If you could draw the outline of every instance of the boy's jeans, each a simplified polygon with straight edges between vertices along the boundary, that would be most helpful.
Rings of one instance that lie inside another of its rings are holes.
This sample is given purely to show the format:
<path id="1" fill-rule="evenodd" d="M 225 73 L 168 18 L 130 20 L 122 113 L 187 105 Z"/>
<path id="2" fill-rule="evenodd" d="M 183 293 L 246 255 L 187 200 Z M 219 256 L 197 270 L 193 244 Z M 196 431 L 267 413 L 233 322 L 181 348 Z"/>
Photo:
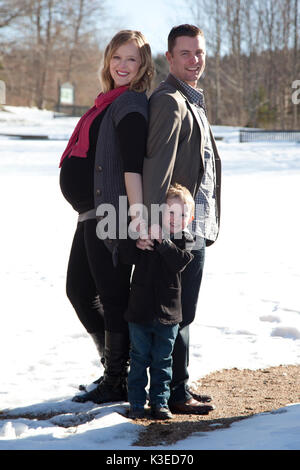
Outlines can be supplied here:
<path id="1" fill-rule="evenodd" d="M 150 325 L 145 325 L 129 322 L 129 330 L 131 346 L 130 357 L 130 369 L 128 377 L 128 399 L 131 407 L 136 408 L 144 407 L 146 400 L 146 388 L 148 381 L 147 368 L 150 367 L 150 387 L 149 391 L 150 405 L 155 405 L 159 407 L 163 407 L 167 406 L 170 393 L 169 385 L 172 378 L 172 353 L 174 344 L 178 330 L 178 324 L 174 325 L 163 325 L 157 321 Z"/>

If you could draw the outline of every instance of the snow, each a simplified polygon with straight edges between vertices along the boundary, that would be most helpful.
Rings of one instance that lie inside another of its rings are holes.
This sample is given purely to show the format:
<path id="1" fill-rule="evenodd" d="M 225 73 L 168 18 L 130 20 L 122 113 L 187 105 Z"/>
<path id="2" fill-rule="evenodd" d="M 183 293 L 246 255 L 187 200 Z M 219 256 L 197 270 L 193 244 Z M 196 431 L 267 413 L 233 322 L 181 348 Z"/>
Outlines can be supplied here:
<path id="1" fill-rule="evenodd" d="M 65 278 L 69 252 L 76 224 L 76 214 L 60 194 L 58 162 L 77 118 L 53 118 L 52 112 L 6 106 L 0 113 L 0 133 L 47 135 L 59 140 L 24 140 L 0 136 L 0 193 L 2 217 L 0 253 L 1 265 L 0 280 L 2 289 L 0 302 L 1 412 L 6 418 L 0 420 L 0 450 L 38 449 L 43 450 L 142 450 L 133 444 L 138 436 L 140 427 L 124 417 L 128 404 L 120 403 L 102 405 L 73 403 L 71 399 L 78 391 L 78 384 L 94 381 L 101 374 L 94 345 L 78 320 L 65 294 Z M 191 327 L 190 368 L 191 382 L 216 370 L 234 367 L 254 369 L 300 363 L 300 315 L 299 294 L 300 260 L 299 250 L 300 228 L 298 204 L 300 193 L 300 143 L 238 143 L 238 128 L 214 127 L 215 134 L 224 138 L 218 144 L 223 163 L 222 222 L 218 241 L 207 250 L 205 270 L 196 319 Z M 227 429 L 217 429 L 213 432 L 195 434 L 175 444 L 146 449 L 189 450 L 215 449 L 240 450 L 261 449 L 300 450 L 300 402 L 268 413 L 263 413 L 233 424 Z"/>

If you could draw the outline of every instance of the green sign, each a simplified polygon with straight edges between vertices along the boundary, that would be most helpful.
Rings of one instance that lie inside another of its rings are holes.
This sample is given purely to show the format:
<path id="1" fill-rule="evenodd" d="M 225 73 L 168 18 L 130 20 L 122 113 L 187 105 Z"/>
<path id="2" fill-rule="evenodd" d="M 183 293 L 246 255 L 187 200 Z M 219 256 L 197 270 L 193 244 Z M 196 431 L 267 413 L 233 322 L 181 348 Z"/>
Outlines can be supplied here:
<path id="1" fill-rule="evenodd" d="M 68 83 L 64 83 L 60 88 L 60 103 L 62 104 L 69 105 L 73 105 L 74 103 L 74 87 L 72 84 Z"/>

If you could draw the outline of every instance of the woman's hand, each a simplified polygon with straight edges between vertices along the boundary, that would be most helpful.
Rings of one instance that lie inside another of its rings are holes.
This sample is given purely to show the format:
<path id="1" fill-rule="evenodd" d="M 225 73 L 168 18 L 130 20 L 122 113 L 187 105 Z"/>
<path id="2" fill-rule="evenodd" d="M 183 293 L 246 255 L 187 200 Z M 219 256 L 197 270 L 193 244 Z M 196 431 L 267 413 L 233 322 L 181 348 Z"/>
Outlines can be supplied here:
<path id="1" fill-rule="evenodd" d="M 145 250 L 149 250 L 153 251 L 153 248 L 154 244 L 153 240 L 157 240 L 160 244 L 162 241 L 162 230 L 159 224 L 153 224 L 153 225 L 149 227 L 149 230 L 147 236 L 145 237 L 140 236 L 140 237 L 137 242 L 136 245 L 139 249 Z"/>
<path id="2" fill-rule="evenodd" d="M 149 229 L 149 235 L 152 240 L 157 240 L 160 244 L 162 241 L 162 230 L 159 224 L 153 224 Z"/>
<path id="3" fill-rule="evenodd" d="M 142 233 L 140 231 L 140 236 L 138 240 L 137 241 L 136 245 L 139 249 L 153 251 L 154 242 L 151 239 L 150 235 L 147 230 L 145 225 L 143 230 Z"/>

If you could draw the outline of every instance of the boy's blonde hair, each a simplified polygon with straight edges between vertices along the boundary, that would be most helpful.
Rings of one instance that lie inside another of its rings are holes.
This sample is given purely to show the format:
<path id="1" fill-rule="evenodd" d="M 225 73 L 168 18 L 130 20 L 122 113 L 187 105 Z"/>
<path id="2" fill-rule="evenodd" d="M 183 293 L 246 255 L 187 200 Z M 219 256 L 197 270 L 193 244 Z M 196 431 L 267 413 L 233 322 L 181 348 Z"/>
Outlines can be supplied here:
<path id="1" fill-rule="evenodd" d="M 194 199 L 191 194 L 189 190 L 184 186 L 179 184 L 180 183 L 175 183 L 171 185 L 170 185 L 169 189 L 167 193 L 166 199 L 170 199 L 177 198 L 181 199 L 183 203 L 187 205 L 190 209 L 191 214 L 193 217 L 194 213 L 195 205 Z"/>

